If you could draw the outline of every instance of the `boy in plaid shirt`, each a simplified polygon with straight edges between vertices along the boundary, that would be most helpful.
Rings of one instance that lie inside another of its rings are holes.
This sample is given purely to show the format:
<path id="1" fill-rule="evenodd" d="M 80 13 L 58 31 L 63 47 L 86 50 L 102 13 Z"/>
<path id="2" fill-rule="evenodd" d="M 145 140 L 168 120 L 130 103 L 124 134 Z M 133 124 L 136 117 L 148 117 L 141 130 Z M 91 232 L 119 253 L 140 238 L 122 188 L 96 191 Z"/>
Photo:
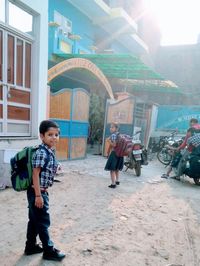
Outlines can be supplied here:
<path id="1" fill-rule="evenodd" d="M 27 227 L 27 239 L 24 253 L 26 255 L 30 255 L 43 252 L 43 259 L 49 260 L 60 261 L 66 256 L 55 248 L 51 240 L 49 235 L 48 228 L 50 226 L 49 205 L 49 199 L 48 188 L 52 186 L 54 181 L 54 177 L 58 166 L 55 156 L 55 146 L 59 139 L 59 129 L 58 125 L 54 122 L 50 120 L 45 120 L 41 122 L 39 129 L 42 142 L 39 149 L 35 153 L 32 158 L 33 172 L 33 185 L 27 190 L 27 194 L 29 213 L 29 219 Z M 36 238 L 38 234 L 43 246 L 44 247 L 40 247 L 36 242 Z"/>

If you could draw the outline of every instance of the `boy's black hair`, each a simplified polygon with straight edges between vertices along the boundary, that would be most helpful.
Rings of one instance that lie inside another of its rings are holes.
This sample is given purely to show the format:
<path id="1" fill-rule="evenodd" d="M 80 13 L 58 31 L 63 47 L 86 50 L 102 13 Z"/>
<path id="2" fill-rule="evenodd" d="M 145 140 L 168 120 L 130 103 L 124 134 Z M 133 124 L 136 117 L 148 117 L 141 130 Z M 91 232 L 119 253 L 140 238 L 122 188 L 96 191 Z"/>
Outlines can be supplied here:
<path id="1" fill-rule="evenodd" d="M 44 120 L 40 123 L 39 130 L 40 134 L 44 134 L 43 135 L 50 129 L 48 128 L 54 127 L 52 128 L 57 128 L 59 131 L 59 127 L 57 123 L 51 120 Z"/>

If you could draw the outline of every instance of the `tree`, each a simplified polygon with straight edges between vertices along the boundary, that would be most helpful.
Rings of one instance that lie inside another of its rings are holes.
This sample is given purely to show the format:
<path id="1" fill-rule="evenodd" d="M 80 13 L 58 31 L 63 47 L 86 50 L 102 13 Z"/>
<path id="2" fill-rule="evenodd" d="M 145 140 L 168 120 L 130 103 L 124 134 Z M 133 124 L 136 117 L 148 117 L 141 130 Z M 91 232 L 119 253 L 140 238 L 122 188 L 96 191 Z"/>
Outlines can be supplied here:
<path id="1" fill-rule="evenodd" d="M 100 152 L 100 145 L 102 144 L 102 140 L 104 124 L 104 117 L 105 113 L 104 108 L 104 103 L 103 99 L 98 96 L 98 95 L 93 93 L 90 98 L 90 102 L 89 119 L 90 128 L 89 137 L 89 143 L 90 143 L 92 147 L 94 143 L 98 143 L 99 145 L 99 154 Z"/>

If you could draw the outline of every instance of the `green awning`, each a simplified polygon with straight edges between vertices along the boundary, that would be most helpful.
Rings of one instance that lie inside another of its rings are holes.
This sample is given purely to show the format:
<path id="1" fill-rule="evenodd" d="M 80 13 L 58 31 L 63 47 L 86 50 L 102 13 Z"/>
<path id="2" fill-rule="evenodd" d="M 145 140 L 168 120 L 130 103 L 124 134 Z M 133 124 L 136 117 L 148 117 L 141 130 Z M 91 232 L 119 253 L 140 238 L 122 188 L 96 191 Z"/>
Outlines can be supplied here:
<path id="1" fill-rule="evenodd" d="M 129 79 L 142 80 L 164 80 L 164 77 L 163 77 L 152 69 L 146 65 L 138 58 L 132 55 L 128 54 L 56 54 L 54 55 L 63 59 L 78 58 L 82 58 L 87 59 L 94 63 L 97 67 L 99 67 L 104 74 L 107 78 Z"/>
<path id="2" fill-rule="evenodd" d="M 134 91 L 146 91 L 168 93 L 182 94 L 181 90 L 176 84 L 169 80 L 132 80 L 128 79 L 130 80 L 120 80 L 121 84 L 125 85 L 123 86 L 127 86 L 130 88 L 131 88 L 132 93 Z"/>

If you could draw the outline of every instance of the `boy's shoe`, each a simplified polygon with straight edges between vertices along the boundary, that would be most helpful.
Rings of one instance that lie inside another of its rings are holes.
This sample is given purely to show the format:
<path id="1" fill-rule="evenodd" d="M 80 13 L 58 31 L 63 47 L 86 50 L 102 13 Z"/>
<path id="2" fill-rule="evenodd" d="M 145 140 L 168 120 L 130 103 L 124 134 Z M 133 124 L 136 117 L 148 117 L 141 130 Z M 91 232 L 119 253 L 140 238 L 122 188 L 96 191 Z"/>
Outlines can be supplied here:
<path id="1" fill-rule="evenodd" d="M 116 185 L 120 185 L 120 182 L 118 181 L 116 181 Z"/>
<path id="2" fill-rule="evenodd" d="M 111 188 L 116 188 L 116 185 L 112 184 L 107 187 Z"/>
<path id="3" fill-rule="evenodd" d="M 60 251 L 55 248 L 53 248 L 53 249 L 49 251 L 45 251 L 43 254 L 43 259 L 47 260 L 60 261 L 65 257 L 65 254 L 60 252 Z"/>
<path id="4" fill-rule="evenodd" d="M 37 254 L 38 253 L 42 253 L 43 252 L 43 248 L 41 247 L 37 244 L 38 245 L 36 245 L 32 247 L 25 246 L 27 247 L 25 247 L 24 254 L 28 256 L 29 255 Z"/>

